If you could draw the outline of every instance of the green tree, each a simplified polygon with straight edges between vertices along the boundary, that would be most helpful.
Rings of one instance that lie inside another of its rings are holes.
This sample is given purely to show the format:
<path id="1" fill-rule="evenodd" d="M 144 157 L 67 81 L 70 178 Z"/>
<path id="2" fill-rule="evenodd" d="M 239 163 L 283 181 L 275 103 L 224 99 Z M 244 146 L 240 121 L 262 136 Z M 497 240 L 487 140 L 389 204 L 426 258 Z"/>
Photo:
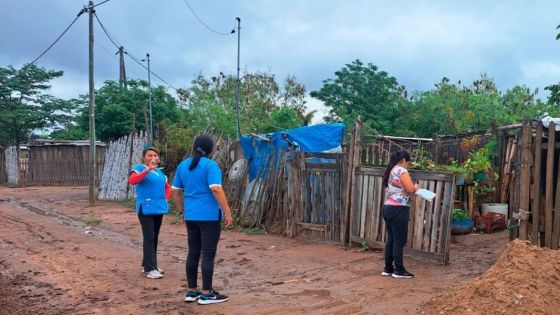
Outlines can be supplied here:
<path id="1" fill-rule="evenodd" d="M 46 93 L 50 87 L 50 81 L 63 75 L 62 71 L 49 70 L 28 64 L 19 69 L 9 66 L 5 68 L 0 67 L 0 120 L 1 140 L 3 145 L 15 145 L 19 147 L 20 143 L 28 139 L 33 131 L 48 128 L 56 128 L 72 119 L 73 108 L 72 103 L 54 97 Z"/>
<path id="2" fill-rule="evenodd" d="M 240 80 L 240 116 L 241 130 L 243 134 L 275 131 L 286 128 L 291 128 L 299 126 L 303 123 L 303 119 L 292 119 L 292 114 L 298 117 L 303 117 L 305 109 L 305 88 L 292 77 L 288 77 L 282 87 L 277 82 L 275 76 L 269 73 L 255 72 L 257 73 L 245 73 Z M 232 76 L 215 76 L 208 78 L 201 75 L 193 81 L 191 87 L 180 90 L 178 94 L 181 101 L 186 104 L 187 114 L 187 124 L 198 131 L 198 133 L 207 132 L 234 137 L 237 131 L 235 94 L 236 90 L 236 78 Z M 287 115 L 288 120 L 279 124 L 271 115 L 281 109 L 287 109 L 275 114 L 275 117 Z"/>
<path id="3" fill-rule="evenodd" d="M 96 113 L 96 137 L 102 141 L 114 140 L 128 134 L 132 131 L 133 120 L 136 130 L 146 130 L 149 123 L 148 98 L 148 83 L 143 80 L 128 80 L 128 90 L 121 89 L 117 81 L 106 81 L 102 87 L 96 91 L 95 99 Z M 166 120 L 171 123 L 179 122 L 184 115 L 177 100 L 167 92 L 163 86 L 154 86 L 152 90 L 152 112 L 154 130 L 161 121 Z M 73 100 L 80 109 L 80 115 L 76 118 L 77 128 L 70 126 L 68 132 L 64 133 L 52 134 L 56 137 L 65 137 L 74 134 L 78 136 L 89 130 L 88 107 L 88 98 L 85 94 Z"/>
<path id="4" fill-rule="evenodd" d="M 329 114 L 325 121 L 343 121 L 350 125 L 354 123 L 355 119 L 360 115 L 364 122 L 364 126 L 377 133 L 397 135 L 408 133 L 402 127 L 400 116 L 407 104 L 404 87 L 399 84 L 395 78 L 371 63 L 365 64 L 358 60 L 346 65 L 340 70 L 335 72 L 335 78 L 323 81 L 323 87 L 318 91 L 311 92 L 311 96 L 322 100 L 329 109 Z"/>

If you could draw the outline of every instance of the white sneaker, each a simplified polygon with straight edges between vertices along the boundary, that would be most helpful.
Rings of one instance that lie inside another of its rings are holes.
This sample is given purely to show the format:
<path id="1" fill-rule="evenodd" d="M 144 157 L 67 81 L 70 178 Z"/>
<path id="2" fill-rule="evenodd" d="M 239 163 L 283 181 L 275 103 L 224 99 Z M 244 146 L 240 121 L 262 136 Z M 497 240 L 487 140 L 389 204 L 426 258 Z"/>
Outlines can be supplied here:
<path id="1" fill-rule="evenodd" d="M 162 274 L 164 274 L 165 271 L 163 269 L 157 268 L 158 271 Z M 144 268 L 143 266 L 141 272 L 144 273 L 146 272 Z"/>
<path id="2" fill-rule="evenodd" d="M 163 278 L 163 275 L 157 270 L 152 270 L 147 274 L 147 278 L 154 279 L 158 279 Z"/>

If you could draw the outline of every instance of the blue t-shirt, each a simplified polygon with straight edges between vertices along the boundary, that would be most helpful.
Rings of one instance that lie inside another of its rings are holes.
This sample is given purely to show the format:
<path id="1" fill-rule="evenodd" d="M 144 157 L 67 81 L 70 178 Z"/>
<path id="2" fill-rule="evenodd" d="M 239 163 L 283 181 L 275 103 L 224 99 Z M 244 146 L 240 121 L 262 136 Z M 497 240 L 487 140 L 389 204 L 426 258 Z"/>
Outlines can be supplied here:
<path id="1" fill-rule="evenodd" d="M 168 204 L 165 198 L 165 184 L 168 180 L 161 170 L 156 168 L 154 172 L 150 171 L 143 179 L 141 182 L 135 185 L 137 198 L 136 199 L 136 213 L 138 214 L 141 206 L 142 212 L 145 215 L 151 215 L 164 214 L 168 213 Z M 139 173 L 143 172 L 148 167 L 142 164 L 139 164 L 134 166 L 132 170 Z"/>
<path id="2" fill-rule="evenodd" d="M 192 170 L 188 170 L 193 158 L 188 158 L 179 164 L 172 186 L 177 189 L 183 189 L 184 195 L 184 220 L 195 221 L 213 221 L 220 220 L 221 216 L 221 211 L 219 205 L 211 192 L 210 187 L 215 186 L 221 186 L 222 182 L 222 174 L 218 164 L 214 161 L 205 157 L 201 157 L 197 166 Z"/>

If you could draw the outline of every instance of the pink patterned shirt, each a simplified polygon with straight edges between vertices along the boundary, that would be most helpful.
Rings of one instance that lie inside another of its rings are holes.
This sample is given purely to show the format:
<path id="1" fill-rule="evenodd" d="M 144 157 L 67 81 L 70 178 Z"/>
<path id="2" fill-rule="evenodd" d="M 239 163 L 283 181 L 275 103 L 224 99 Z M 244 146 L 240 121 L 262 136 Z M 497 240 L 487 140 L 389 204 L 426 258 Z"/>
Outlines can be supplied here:
<path id="1" fill-rule="evenodd" d="M 389 175 L 388 181 L 388 185 L 386 189 L 386 196 L 384 204 L 386 205 L 401 206 L 409 206 L 409 194 L 405 190 L 401 182 L 400 177 L 403 173 L 407 173 L 409 171 L 407 169 L 399 166 L 394 166 Z"/>

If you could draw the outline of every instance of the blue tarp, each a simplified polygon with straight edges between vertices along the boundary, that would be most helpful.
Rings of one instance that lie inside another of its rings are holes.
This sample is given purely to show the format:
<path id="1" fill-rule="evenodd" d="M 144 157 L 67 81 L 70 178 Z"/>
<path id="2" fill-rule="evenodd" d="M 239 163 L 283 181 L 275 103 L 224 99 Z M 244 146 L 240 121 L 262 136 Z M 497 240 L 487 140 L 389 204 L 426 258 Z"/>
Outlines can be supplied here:
<path id="1" fill-rule="evenodd" d="M 276 133 L 254 136 L 242 136 L 240 142 L 244 152 L 245 157 L 249 162 L 248 172 L 250 181 L 254 179 L 261 168 L 261 164 L 265 163 L 274 152 L 286 151 L 293 148 L 296 151 L 312 153 L 329 152 L 335 152 L 341 148 L 345 125 L 341 123 L 325 124 L 301 127 L 294 129 L 276 132 Z M 261 173 L 261 178 L 266 172 L 266 171 Z"/>

